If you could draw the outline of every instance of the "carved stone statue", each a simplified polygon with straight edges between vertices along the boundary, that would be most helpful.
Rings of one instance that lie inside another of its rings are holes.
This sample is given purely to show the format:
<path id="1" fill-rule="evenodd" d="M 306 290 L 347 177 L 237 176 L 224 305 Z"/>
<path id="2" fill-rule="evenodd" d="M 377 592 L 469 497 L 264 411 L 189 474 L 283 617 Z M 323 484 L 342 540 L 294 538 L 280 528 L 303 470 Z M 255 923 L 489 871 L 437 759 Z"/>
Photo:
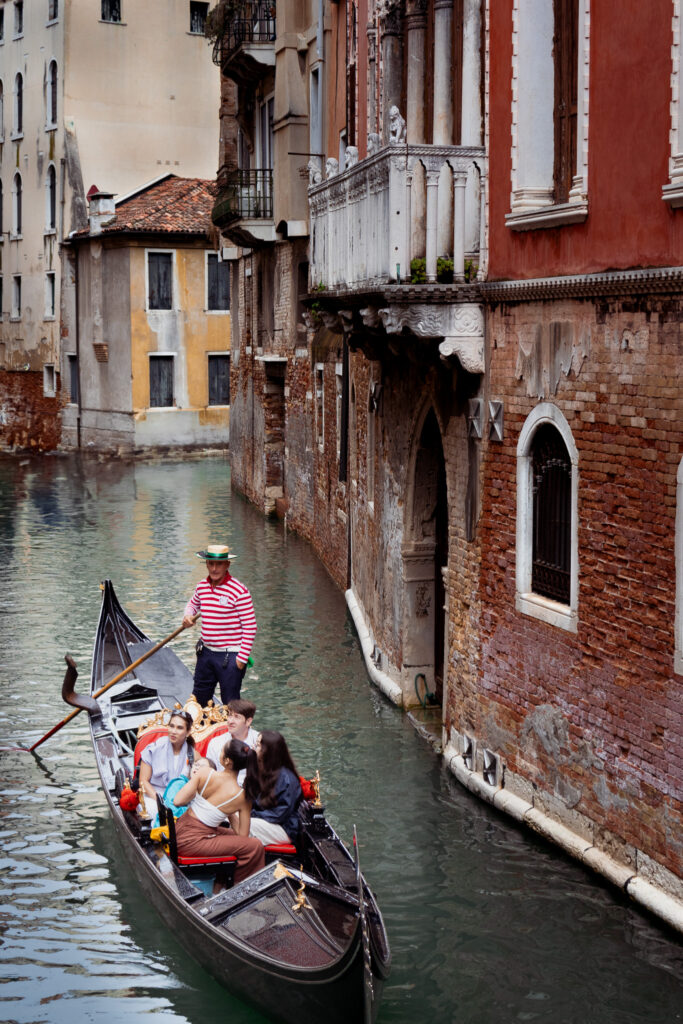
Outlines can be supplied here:
<path id="1" fill-rule="evenodd" d="M 339 164 L 337 159 L 333 157 L 326 159 L 326 179 L 330 180 L 329 179 L 337 175 L 339 171 Z"/>
<path id="2" fill-rule="evenodd" d="M 356 146 L 348 145 L 345 151 L 345 158 L 344 165 L 345 169 L 352 167 L 358 162 L 358 150 Z"/>
<path id="3" fill-rule="evenodd" d="M 397 106 L 393 105 L 389 111 L 389 140 L 390 144 L 405 144 L 406 140 L 406 122 L 400 113 Z"/>
<path id="4" fill-rule="evenodd" d="M 377 152 L 381 147 L 381 139 L 379 133 L 368 133 L 367 146 L 368 157 Z"/>
<path id="5" fill-rule="evenodd" d="M 307 167 L 309 172 L 309 186 L 320 184 L 322 181 L 322 170 L 320 158 L 314 157 L 309 160 Z"/>

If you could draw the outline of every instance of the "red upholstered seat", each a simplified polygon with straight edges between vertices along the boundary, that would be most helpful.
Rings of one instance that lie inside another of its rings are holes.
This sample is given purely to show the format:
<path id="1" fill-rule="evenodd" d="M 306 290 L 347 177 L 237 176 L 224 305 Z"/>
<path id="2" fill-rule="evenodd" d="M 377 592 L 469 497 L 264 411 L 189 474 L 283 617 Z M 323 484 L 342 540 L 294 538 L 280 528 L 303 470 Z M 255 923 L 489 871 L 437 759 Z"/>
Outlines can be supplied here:
<path id="1" fill-rule="evenodd" d="M 229 732 L 229 728 L 226 722 L 219 724 L 204 737 L 196 742 L 196 755 L 204 757 L 207 751 L 209 743 L 216 737 Z"/>
<path id="2" fill-rule="evenodd" d="M 143 750 L 149 745 L 164 736 L 168 736 L 168 729 L 164 726 L 150 730 L 142 735 L 135 745 L 134 758 L 134 766 L 137 767 Z"/>
<path id="3" fill-rule="evenodd" d="M 275 844 L 268 844 L 264 846 L 265 853 L 277 856 L 295 856 L 297 853 L 296 847 L 292 844 L 286 843 L 279 843 Z"/>
<path id="4" fill-rule="evenodd" d="M 177 857 L 177 862 L 179 866 L 199 866 L 223 864 L 232 863 L 236 863 L 237 857 L 220 856 L 216 857 L 202 857 L 180 856 Z"/>

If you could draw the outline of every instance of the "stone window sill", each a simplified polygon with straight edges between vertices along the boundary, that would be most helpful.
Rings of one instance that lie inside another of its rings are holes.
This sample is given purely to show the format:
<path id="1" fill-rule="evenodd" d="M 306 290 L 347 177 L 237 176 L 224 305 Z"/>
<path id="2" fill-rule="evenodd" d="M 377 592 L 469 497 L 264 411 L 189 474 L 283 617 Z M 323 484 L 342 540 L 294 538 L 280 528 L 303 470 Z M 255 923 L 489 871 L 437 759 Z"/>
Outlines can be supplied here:
<path id="1" fill-rule="evenodd" d="M 577 611 L 571 607 L 533 593 L 516 593 L 516 609 L 520 612 L 572 633 L 578 632 L 578 618 Z"/>
<path id="2" fill-rule="evenodd" d="M 678 181 L 663 186 L 662 191 L 662 199 L 669 204 L 672 209 L 683 207 L 683 182 Z"/>
<path id="3" fill-rule="evenodd" d="M 13 131 L 10 136 L 11 141 L 17 141 L 23 139 L 24 135 L 23 130 L 19 132 Z"/>
<path id="4" fill-rule="evenodd" d="M 522 231 L 552 228 L 584 222 L 588 214 L 588 201 L 582 201 L 555 205 L 529 210 L 513 211 L 506 215 L 505 221 L 508 228 L 515 231 Z"/>

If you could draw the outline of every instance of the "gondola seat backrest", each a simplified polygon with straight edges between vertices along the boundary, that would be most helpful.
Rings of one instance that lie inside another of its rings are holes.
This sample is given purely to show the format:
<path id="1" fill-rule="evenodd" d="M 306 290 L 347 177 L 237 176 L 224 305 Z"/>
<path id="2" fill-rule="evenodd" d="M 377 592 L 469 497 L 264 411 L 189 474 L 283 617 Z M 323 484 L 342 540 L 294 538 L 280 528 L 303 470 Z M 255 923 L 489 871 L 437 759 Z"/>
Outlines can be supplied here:
<path id="1" fill-rule="evenodd" d="M 221 866 L 224 879 L 228 885 L 232 884 L 237 857 L 231 856 L 219 856 L 215 857 L 199 856 L 183 856 L 178 853 L 176 833 L 174 816 L 164 804 L 162 800 L 158 798 L 157 805 L 160 823 L 168 828 L 169 846 L 169 857 L 180 867 L 200 867 Z"/>
<path id="2" fill-rule="evenodd" d="M 154 728 L 147 731 L 137 740 L 134 752 L 134 765 L 137 769 L 143 751 L 148 745 L 163 737 L 168 735 L 168 728 L 164 726 L 162 727 Z"/>
<path id="3" fill-rule="evenodd" d="M 214 738 L 229 733 L 229 726 L 225 723 L 219 723 L 199 739 L 196 740 L 196 756 L 205 757 L 209 744 Z"/>

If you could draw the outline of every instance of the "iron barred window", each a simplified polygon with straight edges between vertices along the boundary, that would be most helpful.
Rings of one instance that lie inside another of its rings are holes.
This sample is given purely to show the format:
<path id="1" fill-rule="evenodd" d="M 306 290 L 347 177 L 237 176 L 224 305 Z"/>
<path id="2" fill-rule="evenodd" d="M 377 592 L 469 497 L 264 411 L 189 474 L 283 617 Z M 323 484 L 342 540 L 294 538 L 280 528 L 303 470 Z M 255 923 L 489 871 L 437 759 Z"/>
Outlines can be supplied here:
<path id="1" fill-rule="evenodd" d="M 535 432 L 532 449 L 533 485 L 533 524 L 532 591 L 565 604 L 570 604 L 571 516 L 571 463 L 565 444 L 555 427 L 545 423 Z"/>

